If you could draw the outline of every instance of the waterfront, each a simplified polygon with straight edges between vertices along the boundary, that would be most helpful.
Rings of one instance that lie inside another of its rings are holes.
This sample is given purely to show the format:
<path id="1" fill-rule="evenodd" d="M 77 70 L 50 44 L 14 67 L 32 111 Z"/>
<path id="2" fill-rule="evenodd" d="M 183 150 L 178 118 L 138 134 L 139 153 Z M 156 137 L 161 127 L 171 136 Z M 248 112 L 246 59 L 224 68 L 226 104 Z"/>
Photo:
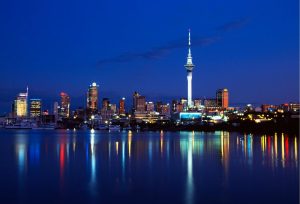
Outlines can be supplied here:
<path id="1" fill-rule="evenodd" d="M 279 133 L 271 135 L 255 135 L 221 131 L 211 132 L 122 132 L 92 131 L 54 130 L 45 131 L 37 130 L 0 130 L 0 162 L 1 166 L 0 189 L 0 200 L 4 203 L 104 203 L 248 203 L 298 203 L 299 181 L 299 141 L 297 136 Z"/>

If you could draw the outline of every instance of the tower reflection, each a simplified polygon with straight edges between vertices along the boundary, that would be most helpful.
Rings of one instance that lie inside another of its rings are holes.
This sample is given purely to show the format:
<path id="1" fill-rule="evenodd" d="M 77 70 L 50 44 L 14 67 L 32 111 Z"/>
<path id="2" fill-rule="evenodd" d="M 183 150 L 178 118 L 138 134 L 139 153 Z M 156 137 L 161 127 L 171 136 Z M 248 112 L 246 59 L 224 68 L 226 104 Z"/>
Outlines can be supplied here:
<path id="1" fill-rule="evenodd" d="M 91 131 L 90 136 L 90 165 L 91 173 L 90 171 L 91 176 L 90 181 L 90 190 L 92 195 L 95 195 L 97 191 L 96 190 L 97 181 L 96 178 L 96 152 L 95 135 L 95 131 Z"/>
<path id="2" fill-rule="evenodd" d="M 185 199 L 187 204 L 191 204 L 194 203 L 194 187 L 193 168 L 193 150 L 195 132 L 190 132 L 186 133 L 181 132 L 180 136 L 186 136 L 185 138 L 180 140 L 181 154 L 186 155 L 187 161 L 187 171 L 186 184 L 186 188 Z"/>

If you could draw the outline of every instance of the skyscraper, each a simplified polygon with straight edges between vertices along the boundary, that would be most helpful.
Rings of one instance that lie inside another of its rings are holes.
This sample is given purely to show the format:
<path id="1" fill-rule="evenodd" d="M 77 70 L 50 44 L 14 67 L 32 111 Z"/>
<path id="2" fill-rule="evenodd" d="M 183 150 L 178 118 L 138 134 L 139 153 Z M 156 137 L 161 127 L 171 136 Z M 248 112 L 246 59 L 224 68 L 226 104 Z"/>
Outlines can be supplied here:
<path id="1" fill-rule="evenodd" d="M 87 108 L 89 113 L 93 113 L 97 112 L 98 106 L 98 90 L 99 84 L 98 86 L 95 82 L 93 83 L 89 86 L 89 88 L 87 94 Z"/>
<path id="2" fill-rule="evenodd" d="M 228 89 L 224 88 L 225 89 L 218 89 L 216 92 L 216 94 L 217 106 L 223 108 L 223 109 L 227 109 L 229 105 L 229 96 Z"/>
<path id="3" fill-rule="evenodd" d="M 147 102 L 146 105 L 146 109 L 147 113 L 154 112 L 155 108 L 154 103 L 152 102 Z"/>
<path id="4" fill-rule="evenodd" d="M 134 92 L 133 97 L 133 112 L 137 111 L 138 112 L 145 112 L 146 103 L 146 99 L 145 96 L 143 96 L 136 92 Z"/>
<path id="5" fill-rule="evenodd" d="M 19 93 L 19 94 L 14 102 L 14 110 L 15 116 L 20 117 L 27 117 L 28 115 L 28 86 L 27 88 L 27 92 L 25 93 Z"/>
<path id="6" fill-rule="evenodd" d="M 60 97 L 61 95 L 61 100 L 60 115 L 63 118 L 68 118 L 70 115 L 70 98 L 68 94 L 63 92 L 61 92 Z"/>
<path id="7" fill-rule="evenodd" d="M 41 116 L 42 112 L 42 103 L 41 99 L 30 99 L 30 117 L 32 118 L 36 118 Z"/>
<path id="8" fill-rule="evenodd" d="M 187 79 L 188 95 L 188 108 L 191 108 L 193 106 L 192 101 L 192 72 L 194 67 L 195 67 L 192 61 L 191 46 L 190 34 L 190 30 L 189 30 L 188 47 L 188 51 L 187 62 L 185 66 L 185 67 L 187 71 Z"/>
<path id="9" fill-rule="evenodd" d="M 53 115 L 55 116 L 55 120 L 57 120 L 59 115 L 59 110 L 60 108 L 58 102 L 54 102 L 53 109 Z"/>
<path id="10" fill-rule="evenodd" d="M 120 98 L 119 105 L 119 114 L 121 115 L 125 115 L 125 100 L 124 96 L 121 100 Z"/>
<path id="11" fill-rule="evenodd" d="M 110 102 L 108 98 L 103 98 L 102 103 L 102 109 L 108 110 L 108 109 Z"/>

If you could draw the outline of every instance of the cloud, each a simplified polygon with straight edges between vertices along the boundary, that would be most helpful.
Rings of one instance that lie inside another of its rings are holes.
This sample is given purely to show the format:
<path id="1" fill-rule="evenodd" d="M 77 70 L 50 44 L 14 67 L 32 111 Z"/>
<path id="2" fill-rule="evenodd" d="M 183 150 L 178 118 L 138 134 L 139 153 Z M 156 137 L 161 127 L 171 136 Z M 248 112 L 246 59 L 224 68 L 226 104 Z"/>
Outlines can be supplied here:
<path id="1" fill-rule="evenodd" d="M 97 64 L 99 66 L 106 64 L 115 63 L 122 63 L 132 61 L 137 59 L 141 59 L 152 60 L 159 59 L 166 55 L 171 51 L 179 48 L 186 47 L 186 40 L 182 39 L 180 40 L 171 42 L 165 45 L 159 47 L 155 47 L 150 50 L 147 51 L 134 53 L 135 52 L 127 52 L 122 54 L 115 57 L 104 59 L 98 61 Z M 213 36 L 211 37 L 204 37 L 206 38 L 200 37 L 193 37 L 193 41 L 192 43 L 194 47 L 198 47 L 210 44 L 215 42 L 220 38 L 218 37 Z"/>
<path id="2" fill-rule="evenodd" d="M 249 18 L 248 17 L 244 17 L 246 18 L 242 18 L 231 22 L 229 22 L 221 26 L 217 27 L 217 29 L 218 31 L 225 32 L 233 30 L 238 29 L 244 26 L 249 22 Z"/>
<path id="3" fill-rule="evenodd" d="M 114 57 L 110 58 L 102 59 L 97 62 L 97 66 L 102 66 L 106 64 L 117 63 L 123 63 L 133 61 L 138 59 L 153 60 L 159 59 L 165 56 L 170 52 L 173 50 L 185 47 L 187 46 L 187 40 L 185 37 L 184 39 L 180 39 L 166 44 L 158 47 L 155 47 L 149 50 L 140 52 L 126 52 Z M 193 36 L 192 43 L 193 47 L 200 47 L 211 44 L 216 42 L 221 38 L 219 34 L 218 35 L 216 34 L 217 35 L 205 37 Z M 217 31 L 220 31 L 225 32 L 239 28 L 243 26 L 247 23 L 248 19 L 249 18 L 244 18 L 235 21 L 229 22 L 217 28 Z"/>

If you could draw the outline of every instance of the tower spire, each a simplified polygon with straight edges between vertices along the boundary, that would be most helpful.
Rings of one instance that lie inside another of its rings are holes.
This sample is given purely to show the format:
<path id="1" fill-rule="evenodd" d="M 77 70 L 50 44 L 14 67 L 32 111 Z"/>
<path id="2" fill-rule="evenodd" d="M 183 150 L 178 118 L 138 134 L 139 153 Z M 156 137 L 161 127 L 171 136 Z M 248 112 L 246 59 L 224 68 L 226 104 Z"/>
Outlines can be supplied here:
<path id="1" fill-rule="evenodd" d="M 187 62 L 185 66 L 187 70 L 188 71 L 192 71 L 194 67 L 192 60 L 191 45 L 191 31 L 189 28 L 188 43 L 188 51 Z"/>
<path id="2" fill-rule="evenodd" d="M 192 108 L 193 107 L 192 98 L 192 73 L 194 66 L 193 62 L 192 62 L 191 45 L 191 33 L 189 28 L 188 41 L 188 51 L 187 62 L 185 66 L 185 67 L 187 71 L 187 79 L 188 85 L 187 83 L 188 93 L 188 108 Z"/>

